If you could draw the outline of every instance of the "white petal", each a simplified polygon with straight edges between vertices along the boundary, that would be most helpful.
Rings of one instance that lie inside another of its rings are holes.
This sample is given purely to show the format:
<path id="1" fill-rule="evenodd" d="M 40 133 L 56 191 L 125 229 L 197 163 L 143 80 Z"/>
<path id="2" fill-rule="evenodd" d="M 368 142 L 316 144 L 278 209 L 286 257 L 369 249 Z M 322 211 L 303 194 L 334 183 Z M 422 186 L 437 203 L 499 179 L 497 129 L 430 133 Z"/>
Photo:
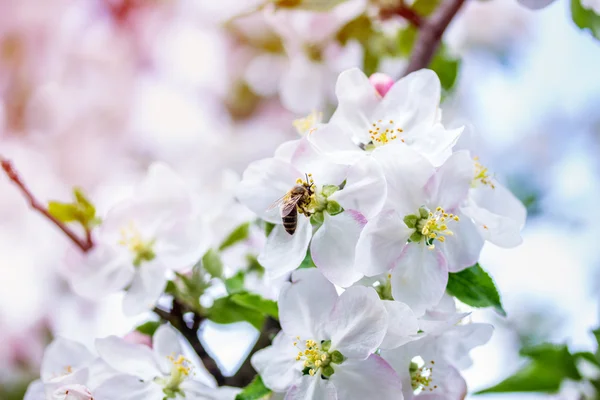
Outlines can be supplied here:
<path id="1" fill-rule="evenodd" d="M 94 400 L 161 400 L 165 397 L 160 386 L 152 382 L 142 382 L 138 377 L 130 375 L 119 375 L 106 381 L 94 391 Z"/>
<path id="2" fill-rule="evenodd" d="M 163 265 L 157 262 L 151 261 L 144 264 L 137 269 L 131 285 L 128 289 L 123 300 L 123 310 L 126 315 L 133 316 L 153 308 L 164 289 L 166 285 L 167 279 L 165 275 L 166 269 Z"/>
<path id="3" fill-rule="evenodd" d="M 332 383 L 328 380 L 322 379 L 319 374 L 314 376 L 306 375 L 301 378 L 301 379 L 299 384 L 291 388 L 287 393 L 284 400 L 341 400 L 344 398 L 336 396 L 336 390 Z"/>
<path id="4" fill-rule="evenodd" d="M 369 129 L 372 122 L 372 115 L 382 99 L 361 70 L 357 68 L 354 68 L 343 72 L 339 76 L 336 85 L 336 95 L 338 99 L 338 107 L 329 122 L 337 125 L 363 143 L 370 142 Z"/>
<path id="5" fill-rule="evenodd" d="M 270 158 L 257 161 L 250 164 L 243 174 L 242 180 L 236 192 L 237 199 L 261 218 L 273 223 L 281 224 L 281 219 L 280 212 L 278 207 L 271 208 L 272 204 L 283 196 L 296 185 L 296 180 L 304 175 L 289 163 L 283 160 L 274 158 Z"/>
<path id="6" fill-rule="evenodd" d="M 335 163 L 331 157 L 321 154 L 306 137 L 301 139 L 291 159 L 291 163 L 303 174 L 300 177 L 304 178 L 305 174 L 311 173 L 317 187 L 328 184 L 340 185 L 343 182 L 347 174 L 349 168 L 347 165 Z"/>
<path id="7" fill-rule="evenodd" d="M 246 81 L 252 90 L 257 94 L 261 96 L 274 96 L 277 92 L 282 73 L 287 66 L 287 59 L 279 55 L 271 53 L 262 53 L 251 60 L 245 71 L 244 76 Z"/>
<path id="8" fill-rule="evenodd" d="M 123 289 L 130 284 L 135 272 L 134 267 L 128 259 L 124 258 L 122 253 L 117 252 L 109 246 L 99 244 L 87 254 L 81 257 L 81 261 L 75 265 L 71 273 L 70 282 L 73 289 L 78 295 L 95 300 Z"/>
<path id="9" fill-rule="evenodd" d="M 145 178 L 136 190 L 135 198 L 160 204 L 170 208 L 180 208 L 185 207 L 187 212 L 191 207 L 191 199 L 186 182 L 170 167 L 166 164 L 161 162 L 155 162 L 149 168 Z"/>
<path id="10" fill-rule="evenodd" d="M 361 231 L 366 222 L 364 218 L 359 212 L 352 210 L 347 210 L 337 215 L 333 216 L 325 214 L 323 224 L 315 234 L 310 246 L 312 258 L 315 264 L 327 279 L 338 286 L 347 287 L 359 280 L 364 275 L 355 269 L 355 248 Z"/>
<path id="11" fill-rule="evenodd" d="M 176 330 L 171 326 L 167 324 L 163 324 L 154 332 L 152 343 L 154 351 L 164 372 L 169 373 L 169 368 L 172 364 L 168 357 L 176 358 L 183 353 L 182 347 L 180 341 L 180 336 Z"/>
<path id="12" fill-rule="evenodd" d="M 538 10 L 544 8 L 550 4 L 554 2 L 554 0 L 518 0 L 520 4 L 521 4 L 526 7 L 534 10 Z"/>
<path id="13" fill-rule="evenodd" d="M 71 384 L 61 387 L 54 391 L 52 395 L 52 399 L 69 400 L 94 400 L 91 392 L 89 388 L 83 385 L 77 384 Z"/>
<path id="14" fill-rule="evenodd" d="M 392 272 L 391 282 L 392 286 L 392 292 L 394 299 L 407 304 L 417 316 L 422 315 L 426 309 L 432 307 L 438 303 L 445 291 L 448 279 L 448 271 L 446 262 L 442 254 L 436 250 L 430 250 L 422 243 L 412 243 L 406 246 L 396 268 Z"/>
<path id="15" fill-rule="evenodd" d="M 427 190 L 430 206 L 434 208 L 440 206 L 444 208 L 447 212 L 452 212 L 466 200 L 470 186 L 474 176 L 474 165 L 472 159 L 467 151 L 460 151 L 453 154 L 438 170 L 427 183 Z"/>
<path id="16" fill-rule="evenodd" d="M 380 346 L 381 348 L 388 349 L 395 348 L 416 339 L 419 329 L 419 325 L 416 317 L 408 305 L 397 301 L 383 301 L 383 304 L 388 314 L 388 328 L 384 339 Z"/>
<path id="17" fill-rule="evenodd" d="M 336 390 L 339 399 L 350 400 L 378 399 L 385 400 L 402 400 L 402 385 L 399 377 L 394 370 L 384 359 L 377 355 L 372 355 L 365 360 L 360 361 L 354 360 L 347 360 L 339 366 L 334 366 L 335 372 L 330 379 Z"/>
<path id="18" fill-rule="evenodd" d="M 283 74 L 280 84 L 280 93 L 281 101 L 284 107 L 293 112 L 299 114 L 306 114 L 312 111 L 321 109 L 325 99 L 325 90 L 328 82 L 325 81 L 324 72 L 326 67 L 311 61 L 300 55 L 293 57 L 290 61 L 290 66 Z"/>
<path id="19" fill-rule="evenodd" d="M 424 131 L 415 132 L 415 136 L 410 142 L 410 147 L 426 157 L 433 165 L 438 166 L 442 165 L 452 154 L 452 147 L 455 145 L 463 130 L 463 127 L 446 131 L 441 124 L 437 124 L 432 127 L 426 127 Z"/>
<path id="20" fill-rule="evenodd" d="M 387 272 L 392 269 L 399 257 L 412 231 L 406 225 L 398 213 L 392 210 L 387 210 L 370 220 L 365 226 L 361 233 L 356 246 L 356 265 L 358 270 L 368 276 L 373 276 Z"/>
<path id="21" fill-rule="evenodd" d="M 472 362 L 469 353 L 471 349 L 486 344 L 491 338 L 494 330 L 493 325 L 481 323 L 473 323 L 469 324 L 456 326 L 441 335 L 440 339 L 439 348 L 442 349 L 445 359 L 453 365 L 461 369 L 465 369 L 471 366 Z"/>
<path id="22" fill-rule="evenodd" d="M 260 375 L 267 387 L 276 392 L 283 392 L 289 389 L 293 385 L 298 382 L 302 374 L 302 363 L 295 360 L 298 350 L 293 344 L 294 340 L 283 332 L 279 332 L 273 341 L 272 345 L 256 352 L 251 359 L 252 365 Z"/>
<path id="23" fill-rule="evenodd" d="M 331 348 L 340 351 L 345 357 L 357 359 L 365 359 L 379 347 L 386 333 L 388 322 L 388 316 L 385 308 L 374 289 L 360 286 L 355 286 L 348 289 L 341 294 L 324 326 L 325 331 L 331 341 Z"/>
<path id="24" fill-rule="evenodd" d="M 204 217 L 200 215 L 194 216 L 190 215 L 186 215 L 181 218 L 173 219 L 167 226 L 161 227 L 155 244 L 153 248 L 157 258 L 170 269 L 180 271 L 184 271 L 190 269 L 206 252 L 210 245 L 210 239 L 211 233 L 208 225 Z"/>
<path id="25" fill-rule="evenodd" d="M 44 383 L 39 379 L 30 383 L 24 396 L 23 400 L 45 400 L 46 396 L 45 397 Z"/>
<path id="26" fill-rule="evenodd" d="M 425 193 L 424 188 L 428 181 L 435 171 L 434 167 L 428 160 L 405 144 L 399 143 L 391 143 L 377 149 L 373 152 L 373 156 L 381 165 L 387 181 L 388 189 L 388 194 L 387 207 L 392 207 L 396 210 L 403 216 L 416 213 L 419 207 L 425 203 Z"/>
<path id="27" fill-rule="evenodd" d="M 56 338 L 45 350 L 41 365 L 41 377 L 44 382 L 66 373 L 70 370 L 76 370 L 85 366 L 94 360 L 95 356 L 83 345 L 77 342 L 62 338 Z"/>
<path id="28" fill-rule="evenodd" d="M 385 177 L 381 165 L 370 157 L 364 157 L 353 165 L 349 170 L 346 179 L 346 184 L 343 189 L 336 192 L 328 198 L 336 201 L 346 210 L 350 209 L 360 211 L 368 220 L 376 215 L 383 208 L 387 194 L 387 189 Z"/>
<path id="29" fill-rule="evenodd" d="M 296 269 L 302 262 L 306 256 L 307 251 L 312 235 L 312 227 L 308 218 L 302 215 L 298 215 L 297 227 L 295 233 L 291 235 L 285 231 L 283 225 L 276 225 L 270 234 L 265 245 L 258 258 L 259 263 L 265 268 L 267 277 L 273 279 L 280 277 Z"/>
<path id="30" fill-rule="evenodd" d="M 301 144 L 302 140 L 300 139 L 293 140 L 287 141 L 278 146 L 274 153 L 274 158 L 276 158 L 289 163 L 298 146 Z"/>
<path id="31" fill-rule="evenodd" d="M 292 283 L 283 288 L 278 299 L 280 321 L 283 331 L 293 337 L 299 336 L 304 340 L 310 339 L 315 340 L 321 339 L 321 325 L 326 321 L 338 298 L 335 288 L 316 268 L 296 270 L 292 276 Z"/>
<path id="32" fill-rule="evenodd" d="M 447 263 L 449 272 L 457 272 L 474 265 L 478 261 L 484 242 L 472 221 L 466 216 L 459 213 L 460 221 L 451 225 L 451 229 L 455 234 L 451 236 L 447 236 L 444 243 L 435 242 L 436 247 L 443 253 Z"/>
<path id="33" fill-rule="evenodd" d="M 202 400 L 234 400 L 236 396 L 240 393 L 242 389 L 235 387 L 231 387 L 223 386 L 215 388 L 207 386 L 202 382 L 192 379 L 186 379 L 180 386 L 181 390 L 186 394 L 186 398 Z"/>
<path id="34" fill-rule="evenodd" d="M 412 73 L 396 82 L 387 93 L 382 102 L 377 114 L 378 119 L 380 118 L 393 119 L 404 131 L 409 131 L 414 127 L 424 123 L 430 123 L 432 126 L 436 121 L 441 93 L 441 85 L 436 73 L 430 70 L 424 69 Z"/>
<path id="35" fill-rule="evenodd" d="M 131 374 L 143 380 L 150 380 L 162 374 L 158 367 L 156 358 L 152 350 L 148 346 L 124 342 L 124 340 L 115 336 L 110 336 L 105 338 L 97 339 L 95 343 L 97 351 L 102 359 L 109 365 L 116 370 L 127 374 Z"/>
<path id="36" fill-rule="evenodd" d="M 467 386 L 466 382 L 458 370 L 449 366 L 442 371 L 436 364 L 436 376 L 434 376 L 430 386 L 436 386 L 438 387 L 431 392 L 425 391 L 415 398 L 419 400 L 464 400 L 467 394 Z M 443 375 L 439 378 L 438 380 L 438 375 Z"/>
<path id="37" fill-rule="evenodd" d="M 339 126 L 333 123 L 329 123 L 324 125 L 318 126 L 306 136 L 311 144 L 319 151 L 333 158 L 339 162 L 346 162 L 351 163 L 362 157 L 366 156 L 366 153 L 355 144 L 350 135 Z"/>

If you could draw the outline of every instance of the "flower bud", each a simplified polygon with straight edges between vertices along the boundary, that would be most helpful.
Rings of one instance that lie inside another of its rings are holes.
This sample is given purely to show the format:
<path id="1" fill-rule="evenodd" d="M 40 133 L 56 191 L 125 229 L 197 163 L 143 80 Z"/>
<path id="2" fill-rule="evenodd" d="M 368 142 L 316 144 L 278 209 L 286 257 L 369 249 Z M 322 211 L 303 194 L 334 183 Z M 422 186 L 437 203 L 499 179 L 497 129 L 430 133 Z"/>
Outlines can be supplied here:
<path id="1" fill-rule="evenodd" d="M 379 94 L 380 96 L 384 97 L 393 85 L 394 84 L 394 80 L 386 74 L 380 73 L 373 73 L 369 78 L 370 83 L 372 84 Z"/>

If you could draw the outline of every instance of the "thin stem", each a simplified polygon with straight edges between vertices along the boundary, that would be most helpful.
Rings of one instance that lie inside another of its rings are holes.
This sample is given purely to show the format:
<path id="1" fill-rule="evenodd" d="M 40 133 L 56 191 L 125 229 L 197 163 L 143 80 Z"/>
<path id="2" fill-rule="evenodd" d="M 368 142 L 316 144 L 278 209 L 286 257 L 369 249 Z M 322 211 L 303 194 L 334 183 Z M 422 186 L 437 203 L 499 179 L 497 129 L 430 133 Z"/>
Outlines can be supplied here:
<path id="1" fill-rule="evenodd" d="M 382 9 L 379 14 L 381 19 L 385 20 L 391 18 L 395 16 L 399 16 L 405 19 L 414 26 L 418 28 L 422 26 L 423 22 L 423 18 L 409 6 L 408 6 L 402 1 L 396 7 L 387 9 Z"/>
<path id="2" fill-rule="evenodd" d="M 430 63 L 441 41 L 443 35 L 448 26 L 465 2 L 467 0 L 444 0 L 434 13 L 430 18 L 422 22 L 409 63 L 405 72 L 405 75 L 423 68 L 426 68 Z"/>
<path id="3" fill-rule="evenodd" d="M 21 179 L 10 161 L 0 157 L 0 164 L 5 173 L 8 177 L 19 189 L 30 205 L 32 209 L 36 210 L 66 234 L 68 238 L 84 252 L 88 251 L 93 247 L 93 243 L 90 230 L 86 230 L 86 238 L 82 239 L 65 224 L 54 217 L 42 203 L 37 200 Z"/>

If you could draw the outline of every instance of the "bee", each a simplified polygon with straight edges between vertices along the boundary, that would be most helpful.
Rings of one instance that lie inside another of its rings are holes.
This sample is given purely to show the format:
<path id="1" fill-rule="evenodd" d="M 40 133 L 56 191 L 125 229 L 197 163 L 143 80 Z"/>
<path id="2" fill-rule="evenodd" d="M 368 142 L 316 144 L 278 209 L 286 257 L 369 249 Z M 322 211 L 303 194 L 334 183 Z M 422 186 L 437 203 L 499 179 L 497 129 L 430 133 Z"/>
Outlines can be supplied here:
<path id="1" fill-rule="evenodd" d="M 281 206 L 281 215 L 284 228 L 288 234 L 293 235 L 297 227 L 298 211 L 304 215 L 309 216 L 312 214 L 305 208 L 309 205 L 314 194 L 314 184 L 310 178 L 309 180 L 310 175 L 306 175 L 306 181 L 299 180 L 298 184 L 296 185 L 282 197 L 274 202 L 268 209 L 272 209 L 278 206 Z"/>

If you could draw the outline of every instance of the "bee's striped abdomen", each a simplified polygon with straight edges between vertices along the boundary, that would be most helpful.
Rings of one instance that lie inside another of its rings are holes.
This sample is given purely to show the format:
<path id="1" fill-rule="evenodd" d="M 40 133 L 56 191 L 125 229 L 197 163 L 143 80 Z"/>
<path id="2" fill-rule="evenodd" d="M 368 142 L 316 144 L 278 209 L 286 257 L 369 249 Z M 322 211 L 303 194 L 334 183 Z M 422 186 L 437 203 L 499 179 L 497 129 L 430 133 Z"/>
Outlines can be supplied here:
<path id="1" fill-rule="evenodd" d="M 288 234 L 293 235 L 295 231 L 297 226 L 297 222 L 298 214 L 297 210 L 294 206 L 294 209 L 287 215 L 282 217 L 282 220 L 284 228 Z"/>

